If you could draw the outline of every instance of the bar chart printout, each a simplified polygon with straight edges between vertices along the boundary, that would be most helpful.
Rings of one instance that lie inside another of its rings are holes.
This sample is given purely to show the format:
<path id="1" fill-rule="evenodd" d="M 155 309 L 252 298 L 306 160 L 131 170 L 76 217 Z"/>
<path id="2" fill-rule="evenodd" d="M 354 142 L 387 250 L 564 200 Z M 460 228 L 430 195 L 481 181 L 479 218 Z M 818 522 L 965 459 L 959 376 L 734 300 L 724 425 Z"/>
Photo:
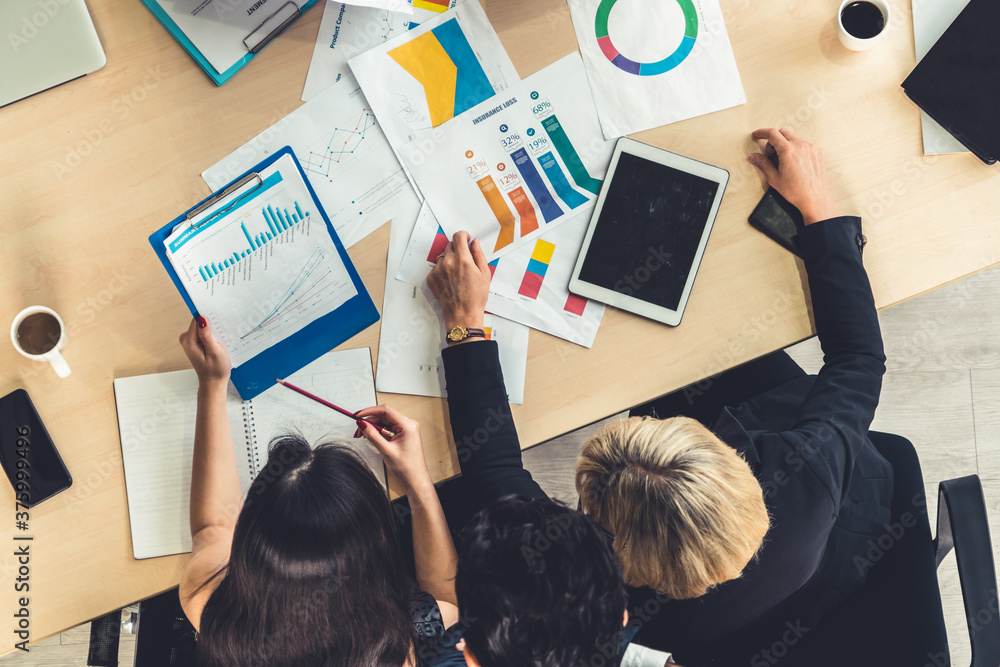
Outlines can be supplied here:
<path id="1" fill-rule="evenodd" d="M 178 226 L 166 241 L 167 255 L 197 311 L 209 320 L 214 336 L 227 347 L 234 367 L 242 364 L 344 304 L 358 293 L 322 216 L 312 209 L 313 200 L 291 157 L 284 156 L 260 173 L 260 180 L 254 187 L 235 192 L 231 200 L 210 208 L 206 213 Z"/>
<path id="2" fill-rule="evenodd" d="M 570 293 L 565 304 L 564 309 L 565 311 L 578 316 L 582 316 L 589 301 L 586 298 Z"/>
<path id="3" fill-rule="evenodd" d="M 261 215 L 266 225 L 266 229 L 252 236 L 245 221 L 239 224 L 249 246 L 241 252 L 237 251 L 232 252 L 230 256 L 218 262 L 212 262 L 199 268 L 200 275 L 207 282 L 267 243 L 277 238 L 279 234 L 288 230 L 309 216 L 309 212 L 304 212 L 296 200 L 293 204 L 295 212 L 290 214 L 287 209 L 275 210 L 270 204 L 265 208 L 261 210 Z"/>
<path id="4" fill-rule="evenodd" d="M 555 249 L 555 244 L 542 240 L 537 240 L 520 286 L 518 293 L 531 299 L 537 299 L 546 273 Z"/>
<path id="5" fill-rule="evenodd" d="M 427 261 L 431 264 L 436 264 L 438 257 L 445 252 L 446 247 L 449 241 L 448 237 L 439 225 L 427 256 Z"/>

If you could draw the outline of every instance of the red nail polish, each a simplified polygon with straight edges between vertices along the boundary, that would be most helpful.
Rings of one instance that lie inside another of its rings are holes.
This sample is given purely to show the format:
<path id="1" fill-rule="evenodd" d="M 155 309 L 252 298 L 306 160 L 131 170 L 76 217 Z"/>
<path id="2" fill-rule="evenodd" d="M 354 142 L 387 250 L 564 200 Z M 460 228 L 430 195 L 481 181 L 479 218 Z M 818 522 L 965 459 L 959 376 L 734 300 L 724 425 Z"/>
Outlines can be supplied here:
<path id="1" fill-rule="evenodd" d="M 367 420 L 363 420 L 359 419 L 358 421 L 357 419 L 357 425 L 359 429 L 359 430 L 364 431 L 364 430 L 368 424 Z"/>
<path id="2" fill-rule="evenodd" d="M 198 317 L 198 321 L 200 328 L 204 328 L 207 327 L 207 321 L 204 317 L 199 315 Z"/>

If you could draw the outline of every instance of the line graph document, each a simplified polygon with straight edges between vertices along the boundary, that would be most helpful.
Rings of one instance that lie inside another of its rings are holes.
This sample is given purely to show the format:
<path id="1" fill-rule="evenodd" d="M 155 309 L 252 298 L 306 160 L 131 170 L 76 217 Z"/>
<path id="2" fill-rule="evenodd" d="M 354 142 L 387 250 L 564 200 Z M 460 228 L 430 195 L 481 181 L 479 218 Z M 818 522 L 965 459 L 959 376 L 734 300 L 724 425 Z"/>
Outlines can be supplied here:
<path id="1" fill-rule="evenodd" d="M 298 158 L 340 239 L 348 248 L 391 219 L 403 216 L 413 220 L 419 210 L 419 200 L 359 88 L 355 85 L 340 84 L 329 88 L 205 171 L 202 176 L 213 190 L 218 189 L 286 145 L 290 146 Z"/>
<path id="2" fill-rule="evenodd" d="M 313 201 L 290 155 L 285 155 L 260 173 L 260 184 L 250 184 L 235 194 L 232 207 L 211 211 L 178 226 L 166 241 L 167 255 L 198 312 L 210 321 L 215 337 L 225 345 L 235 368 L 344 304 L 358 293 L 320 214 L 311 210 Z"/>

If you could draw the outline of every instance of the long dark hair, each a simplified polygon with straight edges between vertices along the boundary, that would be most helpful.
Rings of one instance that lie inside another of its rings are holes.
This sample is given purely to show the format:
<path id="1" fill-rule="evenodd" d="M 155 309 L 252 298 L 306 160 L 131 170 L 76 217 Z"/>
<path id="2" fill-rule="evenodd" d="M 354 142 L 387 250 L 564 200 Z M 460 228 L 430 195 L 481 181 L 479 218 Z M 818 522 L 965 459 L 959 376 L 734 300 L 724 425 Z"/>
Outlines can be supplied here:
<path id="1" fill-rule="evenodd" d="M 408 606 L 408 587 L 393 516 L 385 492 L 367 466 L 345 445 L 325 444 L 312 449 L 303 437 L 289 434 L 271 441 L 268 462 L 253 483 L 236 524 L 229 565 L 214 576 L 223 577 L 203 611 L 199 644 L 199 664 L 205 667 L 233 667 L 310 665 L 324 667 L 401 667 L 408 658 L 414 634 Z"/>

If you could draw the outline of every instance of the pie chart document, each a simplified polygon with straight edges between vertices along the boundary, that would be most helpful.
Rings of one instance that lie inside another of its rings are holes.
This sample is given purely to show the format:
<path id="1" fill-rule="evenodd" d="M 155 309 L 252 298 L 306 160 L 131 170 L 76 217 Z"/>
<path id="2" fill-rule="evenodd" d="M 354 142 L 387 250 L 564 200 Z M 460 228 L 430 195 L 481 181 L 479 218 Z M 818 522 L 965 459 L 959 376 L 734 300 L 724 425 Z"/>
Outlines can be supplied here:
<path id="1" fill-rule="evenodd" d="M 567 0 L 605 138 L 610 139 L 743 104 L 746 100 L 718 0 Z"/>

